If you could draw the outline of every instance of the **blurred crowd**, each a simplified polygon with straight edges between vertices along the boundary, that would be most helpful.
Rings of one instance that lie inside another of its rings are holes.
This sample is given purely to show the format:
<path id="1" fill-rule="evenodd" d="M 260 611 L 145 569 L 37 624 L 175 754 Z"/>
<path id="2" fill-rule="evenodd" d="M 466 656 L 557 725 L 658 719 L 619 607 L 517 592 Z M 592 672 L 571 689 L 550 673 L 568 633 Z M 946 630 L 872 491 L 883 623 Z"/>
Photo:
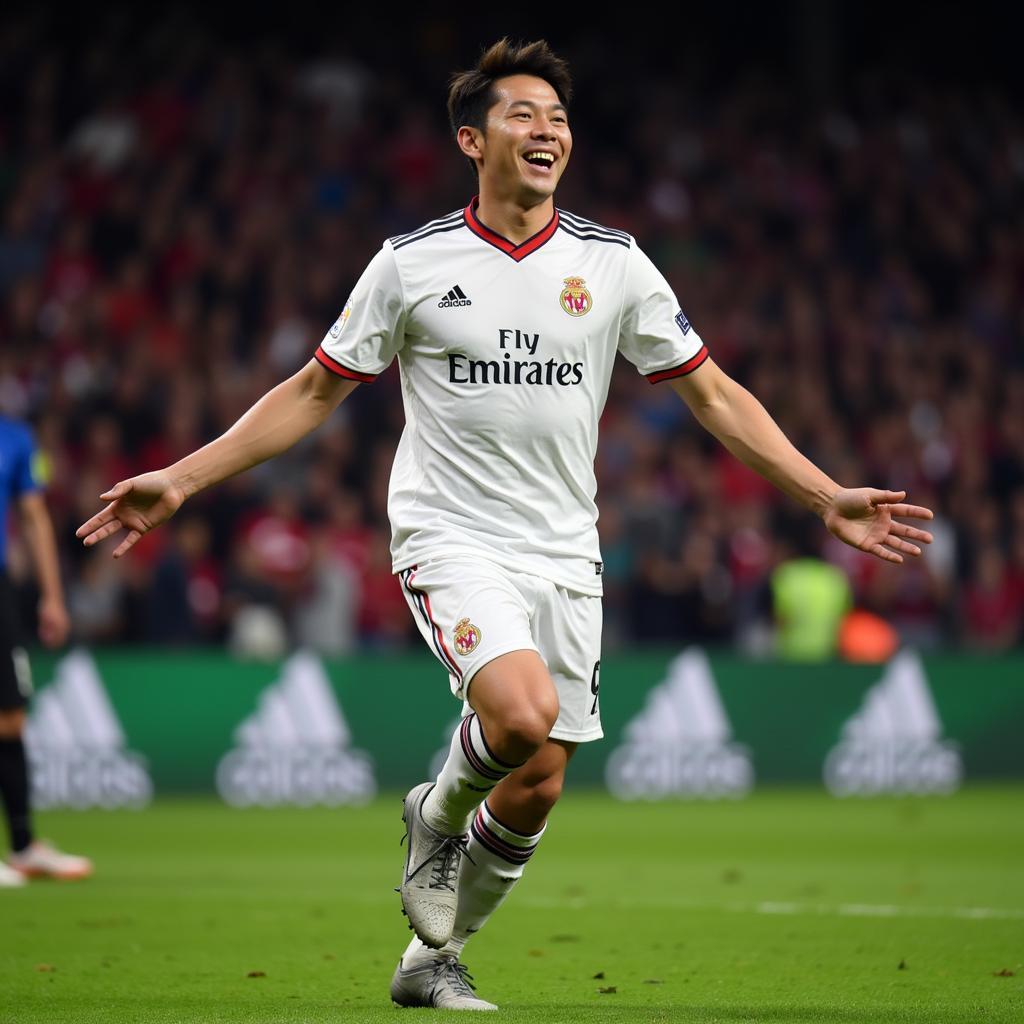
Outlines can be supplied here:
<path id="1" fill-rule="evenodd" d="M 114 481 L 171 463 L 226 429 L 256 398 L 306 362 L 381 240 L 465 205 L 475 188 L 446 128 L 444 105 L 450 50 L 412 75 L 344 52 L 261 44 L 240 54 L 171 19 L 130 40 L 115 27 L 74 47 L 48 47 L 36 28 L 7 24 L 0 45 L 0 410 L 32 422 L 44 457 L 75 633 L 85 643 L 231 643 L 241 652 L 306 642 L 328 653 L 419 642 L 389 564 L 386 494 L 392 456 L 403 422 L 397 367 L 356 391 L 323 428 L 286 455 L 191 501 L 173 521 L 116 562 L 109 544 L 85 551 L 73 534 Z M 756 652 L 771 642 L 773 571 L 794 557 L 820 558 L 845 570 L 852 606 L 874 612 L 918 647 L 1010 648 L 1024 642 L 1024 118 L 1005 97 L 865 73 L 829 104 L 811 105 L 774 77 L 740 77 L 699 94 L 681 87 L 671 68 L 640 68 L 601 89 L 602 54 L 564 48 L 577 74 L 573 155 L 557 205 L 633 234 L 669 279 L 716 361 L 759 397 L 795 444 L 841 483 L 906 489 L 912 501 L 936 508 L 935 541 L 924 559 L 894 568 L 834 543 L 817 522 L 725 453 L 698 425 L 668 386 L 652 387 L 620 360 L 603 417 L 597 469 L 607 604 L 606 643 L 731 643 Z M 464 38 L 454 61 L 471 62 L 482 40 Z M 14 544 L 11 573 L 24 580 L 25 561 Z"/>

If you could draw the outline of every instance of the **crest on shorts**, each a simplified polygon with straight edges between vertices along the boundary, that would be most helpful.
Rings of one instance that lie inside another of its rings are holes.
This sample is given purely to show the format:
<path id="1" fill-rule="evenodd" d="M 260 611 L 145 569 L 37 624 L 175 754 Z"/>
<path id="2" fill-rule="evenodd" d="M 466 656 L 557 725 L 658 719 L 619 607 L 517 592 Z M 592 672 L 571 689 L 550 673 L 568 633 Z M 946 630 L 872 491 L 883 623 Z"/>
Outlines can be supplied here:
<path id="1" fill-rule="evenodd" d="M 457 653 L 461 656 L 469 656 L 478 646 L 481 639 L 481 633 L 478 627 L 470 622 L 469 618 L 463 618 L 456 623 L 453 632 L 453 639 Z"/>
<path id="2" fill-rule="evenodd" d="M 585 286 L 585 279 L 573 276 L 563 280 L 564 287 L 560 296 L 560 302 L 563 310 L 572 316 L 581 316 L 589 312 L 592 307 L 592 296 Z"/>
<path id="3" fill-rule="evenodd" d="M 351 313 L 352 305 L 351 297 L 347 302 L 342 312 L 337 320 L 332 326 L 329 331 L 330 335 L 333 339 L 337 339 L 341 334 L 344 328 L 345 324 Z"/>

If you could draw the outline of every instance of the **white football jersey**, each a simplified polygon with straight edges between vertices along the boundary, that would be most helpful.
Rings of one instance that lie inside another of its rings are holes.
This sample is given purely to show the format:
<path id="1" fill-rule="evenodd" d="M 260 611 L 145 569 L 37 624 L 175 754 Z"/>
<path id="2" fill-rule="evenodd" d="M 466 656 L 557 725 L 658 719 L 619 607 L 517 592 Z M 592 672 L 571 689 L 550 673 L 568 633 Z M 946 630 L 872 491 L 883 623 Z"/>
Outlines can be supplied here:
<path id="1" fill-rule="evenodd" d="M 437 557 L 473 553 L 513 569 L 533 573 L 579 593 L 601 595 L 601 566 L 597 527 L 595 460 L 598 429 L 616 353 L 620 351 L 651 383 L 692 372 L 707 358 L 707 351 L 667 283 L 631 236 L 557 209 L 545 229 L 518 246 L 490 230 L 478 220 L 475 197 L 468 207 L 384 243 L 359 280 L 342 313 L 314 354 L 324 367 L 345 377 L 369 383 L 398 356 L 406 421 L 392 471 L 389 493 L 393 565 L 396 572 Z"/>

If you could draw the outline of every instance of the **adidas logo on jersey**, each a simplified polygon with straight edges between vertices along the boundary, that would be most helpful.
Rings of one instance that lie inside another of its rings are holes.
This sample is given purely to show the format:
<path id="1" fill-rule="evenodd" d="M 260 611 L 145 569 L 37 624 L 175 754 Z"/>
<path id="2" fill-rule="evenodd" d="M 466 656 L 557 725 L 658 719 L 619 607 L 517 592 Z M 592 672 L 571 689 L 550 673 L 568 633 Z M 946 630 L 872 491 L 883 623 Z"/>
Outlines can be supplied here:
<path id="1" fill-rule="evenodd" d="M 153 788 L 143 757 L 126 749 L 125 736 L 92 658 L 85 651 L 75 650 L 56 663 L 54 683 L 39 692 L 25 731 L 26 750 L 30 764 L 33 805 L 40 809 L 67 807 L 139 808 L 147 804 L 152 796 Z"/>
<path id="2" fill-rule="evenodd" d="M 468 306 L 472 305 L 471 301 L 465 294 L 460 286 L 456 285 L 448 292 L 446 296 L 439 301 L 438 306 L 440 308 Z"/>
<path id="3" fill-rule="evenodd" d="M 606 781 L 613 794 L 622 800 L 655 799 L 671 796 L 714 798 L 744 796 L 752 786 L 754 776 L 750 753 L 744 746 L 731 742 L 731 728 L 716 687 L 706 655 L 699 648 L 689 648 L 670 663 L 666 680 L 649 692 L 644 708 L 625 726 L 623 743 L 613 752 L 606 766 Z"/>
<path id="4" fill-rule="evenodd" d="M 261 693 L 256 711 L 239 725 L 234 733 L 237 746 L 222 758 L 215 773 L 218 792 L 227 803 L 237 806 L 296 804 L 301 806 L 363 803 L 375 796 L 376 786 L 371 758 L 362 751 L 349 748 L 352 736 L 320 661 L 312 653 L 297 652 L 284 663 L 280 680 Z"/>
<path id="5" fill-rule="evenodd" d="M 844 724 L 840 741 L 828 754 L 824 768 L 825 785 L 836 796 L 866 796 L 878 794 L 945 794 L 956 790 L 962 778 L 962 762 L 955 743 L 940 739 L 942 727 L 920 658 L 913 652 L 905 651 L 898 654 L 886 667 L 881 680 L 868 691 L 859 710 Z"/>

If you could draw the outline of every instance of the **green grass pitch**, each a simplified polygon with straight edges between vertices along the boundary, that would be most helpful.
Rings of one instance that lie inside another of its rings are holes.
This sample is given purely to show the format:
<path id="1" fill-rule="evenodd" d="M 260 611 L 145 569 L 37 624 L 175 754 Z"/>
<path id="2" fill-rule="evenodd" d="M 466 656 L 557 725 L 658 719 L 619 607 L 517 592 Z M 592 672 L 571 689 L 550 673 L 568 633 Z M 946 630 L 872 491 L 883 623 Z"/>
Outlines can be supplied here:
<path id="1" fill-rule="evenodd" d="M 466 959 L 483 996 L 502 1005 L 495 1019 L 516 1022 L 881 1022 L 1024 1022 L 1024 788 L 972 788 L 949 799 L 836 801 L 814 791 L 768 791 L 741 802 L 622 805 L 594 793 L 568 793 L 518 891 L 467 949 Z M 89 883 L 34 883 L 24 890 L 0 890 L 0 1023 L 121 1022 L 364 1022 L 439 1019 L 443 1013 L 394 1009 L 386 994 L 391 972 L 409 936 L 393 889 L 402 864 L 400 806 L 397 794 L 363 809 L 231 811 L 210 801 L 163 801 L 146 811 L 42 814 L 41 832 L 96 858 L 97 874 Z"/>

